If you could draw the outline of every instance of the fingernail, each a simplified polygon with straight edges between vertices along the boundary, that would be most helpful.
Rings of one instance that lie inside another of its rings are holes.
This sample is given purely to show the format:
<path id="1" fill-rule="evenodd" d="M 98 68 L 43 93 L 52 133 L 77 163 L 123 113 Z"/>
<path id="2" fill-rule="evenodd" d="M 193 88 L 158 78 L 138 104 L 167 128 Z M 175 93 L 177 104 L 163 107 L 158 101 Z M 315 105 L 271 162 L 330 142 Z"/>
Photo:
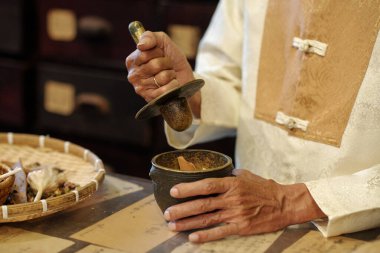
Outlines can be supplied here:
<path id="1" fill-rule="evenodd" d="M 199 235 L 197 234 L 193 234 L 195 233 L 189 235 L 189 241 L 194 242 L 198 242 L 199 240 Z"/>
<path id="2" fill-rule="evenodd" d="M 177 197 L 179 195 L 179 191 L 178 190 L 176 187 L 173 187 L 172 189 L 171 187 L 170 194 L 172 197 Z"/>
<path id="3" fill-rule="evenodd" d="M 166 220 L 170 220 L 170 214 L 169 210 L 166 210 L 164 213 L 164 217 Z"/>
<path id="4" fill-rule="evenodd" d="M 137 46 L 141 46 L 145 44 L 145 41 L 139 41 L 137 45 Z"/>
<path id="5" fill-rule="evenodd" d="M 168 225 L 169 230 L 174 231 L 176 230 L 176 223 L 174 222 L 169 222 Z"/>

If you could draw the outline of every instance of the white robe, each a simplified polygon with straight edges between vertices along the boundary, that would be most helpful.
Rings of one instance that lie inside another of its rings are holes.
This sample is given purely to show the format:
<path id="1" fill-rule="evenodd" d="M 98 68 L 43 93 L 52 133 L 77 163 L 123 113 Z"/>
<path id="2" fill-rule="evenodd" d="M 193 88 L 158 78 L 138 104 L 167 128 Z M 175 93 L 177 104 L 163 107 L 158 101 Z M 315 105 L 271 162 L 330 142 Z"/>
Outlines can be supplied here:
<path id="1" fill-rule="evenodd" d="M 329 145 L 291 136 L 283 129 L 254 117 L 256 91 L 258 75 L 261 43 L 267 6 L 267 1 L 261 0 L 244 1 L 240 0 L 222 0 L 200 45 L 195 72 L 197 77 L 204 79 L 206 83 L 202 90 L 201 120 L 195 120 L 192 126 L 184 132 L 178 133 L 165 126 L 168 143 L 178 149 L 186 148 L 196 143 L 204 142 L 227 136 L 237 136 L 235 160 L 235 168 L 243 168 L 263 177 L 273 179 L 282 184 L 288 184 L 304 182 L 321 210 L 327 215 L 328 219 L 314 222 L 324 236 L 333 236 L 372 228 L 380 226 L 380 35 L 376 39 L 368 67 L 355 102 L 347 125 L 343 135 L 340 147 Z"/>

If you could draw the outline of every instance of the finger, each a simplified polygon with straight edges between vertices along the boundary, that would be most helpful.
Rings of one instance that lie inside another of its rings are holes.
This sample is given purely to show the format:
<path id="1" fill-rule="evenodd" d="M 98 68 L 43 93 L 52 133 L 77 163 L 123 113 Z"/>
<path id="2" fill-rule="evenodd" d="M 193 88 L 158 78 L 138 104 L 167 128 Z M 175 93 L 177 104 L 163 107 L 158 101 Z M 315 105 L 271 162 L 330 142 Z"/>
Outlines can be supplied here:
<path id="1" fill-rule="evenodd" d="M 171 221 L 178 220 L 183 218 L 205 213 L 224 208 L 226 204 L 225 201 L 220 198 L 216 197 L 211 197 L 207 198 L 203 198 L 185 202 L 170 207 L 164 212 L 164 216 L 166 220 Z"/>
<path id="2" fill-rule="evenodd" d="M 147 102 L 149 102 L 162 94 L 164 94 L 158 90 L 161 90 L 156 87 L 157 86 L 153 87 L 149 87 L 139 86 L 138 89 L 135 89 L 135 92 L 143 98 Z"/>
<path id="3" fill-rule="evenodd" d="M 150 84 L 152 84 L 152 77 L 159 73 L 160 72 L 166 70 L 170 70 L 172 69 L 172 65 L 170 60 L 169 59 L 164 57 L 159 57 L 161 58 L 155 58 L 149 61 L 149 62 L 138 67 L 133 67 L 129 69 L 128 74 L 128 80 L 131 84 L 135 85 L 142 86 L 146 85 L 147 83 L 143 83 L 142 80 L 150 79 L 149 85 Z"/>
<path id="4" fill-rule="evenodd" d="M 145 99 L 146 102 L 149 102 L 154 99 L 172 89 L 179 86 L 178 82 L 175 78 L 167 84 L 159 88 L 155 85 L 152 77 L 148 80 L 150 80 L 150 84 L 148 85 L 134 85 L 136 93 Z"/>
<path id="5" fill-rule="evenodd" d="M 128 81 L 134 86 L 137 94 L 136 86 L 141 91 L 152 89 L 156 89 L 160 86 L 170 85 L 164 91 L 178 87 L 180 85 L 176 79 L 176 72 L 171 69 L 167 70 L 163 70 L 154 75 L 150 75 L 148 73 L 140 68 L 133 68 L 128 73 Z M 155 77 L 156 81 L 153 81 Z"/>
<path id="6" fill-rule="evenodd" d="M 176 72 L 173 70 L 163 70 L 154 76 L 144 79 L 140 79 L 140 83 L 139 85 L 144 87 L 147 89 L 153 88 L 156 89 L 159 87 L 170 84 L 176 77 Z M 154 82 L 154 77 L 157 80 L 155 81 Z M 179 85 L 175 85 L 176 88 Z M 157 81 L 157 85 L 156 83 Z"/>
<path id="7" fill-rule="evenodd" d="M 159 85 L 159 86 L 163 86 L 167 84 L 176 78 L 176 72 L 173 70 L 164 70 L 162 71 L 161 71 L 154 76 L 156 80 Z"/>
<path id="8" fill-rule="evenodd" d="M 139 85 L 136 85 L 140 87 L 140 93 L 145 91 L 149 91 L 150 90 L 160 88 L 158 87 L 162 86 L 160 82 L 157 86 L 154 80 L 154 76 L 144 79 L 141 79 Z M 157 83 L 158 83 L 157 77 L 156 79 Z"/>
<path id="9" fill-rule="evenodd" d="M 231 178 L 226 177 L 224 178 L 209 178 L 189 183 L 182 183 L 178 184 L 171 188 L 170 193 L 172 197 L 179 198 L 184 198 L 192 196 L 202 195 L 206 195 L 220 193 L 224 193 L 230 188 Z"/>
<path id="10" fill-rule="evenodd" d="M 215 211 L 217 212 L 208 213 L 176 221 L 173 221 L 169 222 L 168 226 L 170 230 L 175 231 L 183 231 L 195 229 L 204 228 L 217 224 L 221 223 L 226 219 L 225 214 L 221 211 Z"/>
<path id="11" fill-rule="evenodd" d="M 156 58 L 152 59 L 148 62 L 139 66 L 139 67 L 135 69 L 135 73 L 136 77 L 146 79 L 151 77 L 155 75 L 164 70 L 169 70 L 173 69 L 173 65 L 170 59 L 166 57 L 158 57 L 160 58 Z"/>
<path id="12" fill-rule="evenodd" d="M 162 49 L 156 47 L 152 49 L 144 51 L 137 50 L 137 54 L 136 52 L 134 56 L 134 61 L 133 63 L 137 66 L 147 63 L 151 60 L 155 58 L 159 58 L 164 57 L 164 53 Z"/>
<path id="13" fill-rule="evenodd" d="M 160 87 L 162 88 L 158 89 L 161 91 L 161 95 L 162 94 L 171 90 L 180 86 L 180 85 L 177 79 L 174 79 L 172 80 L 168 83 Z"/>
<path id="14" fill-rule="evenodd" d="M 189 241 L 193 242 L 198 243 L 216 240 L 224 238 L 228 236 L 238 234 L 239 230 L 238 224 L 234 223 L 230 223 L 206 230 L 200 231 L 195 232 L 189 235 Z"/>
<path id="15" fill-rule="evenodd" d="M 153 32 L 149 31 L 145 31 L 141 36 L 137 45 L 137 48 L 142 51 L 149 50 L 157 46 L 157 39 Z"/>
<path id="16" fill-rule="evenodd" d="M 140 51 L 136 49 L 136 50 L 131 53 L 131 54 L 127 56 L 125 61 L 125 65 L 128 71 L 130 71 L 133 66 L 135 61 L 138 56 L 139 52 Z"/>

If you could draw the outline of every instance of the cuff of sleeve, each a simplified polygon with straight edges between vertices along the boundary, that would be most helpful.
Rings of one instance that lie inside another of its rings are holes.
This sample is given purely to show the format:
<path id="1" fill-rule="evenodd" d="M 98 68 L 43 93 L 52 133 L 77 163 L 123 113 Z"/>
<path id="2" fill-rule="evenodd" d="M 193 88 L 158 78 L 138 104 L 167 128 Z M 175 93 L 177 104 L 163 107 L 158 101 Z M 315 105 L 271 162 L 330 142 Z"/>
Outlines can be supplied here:
<path id="1" fill-rule="evenodd" d="M 238 94 L 234 88 L 228 85 L 220 85 L 215 81 L 205 80 L 205 84 L 201 91 L 202 102 L 201 107 L 201 119 L 193 119 L 192 125 L 186 130 L 182 132 L 178 132 L 172 129 L 165 123 L 165 132 L 167 139 L 169 145 L 177 149 L 184 149 L 194 144 L 210 141 L 223 137 L 235 135 L 235 132 L 238 120 L 238 111 L 239 99 Z M 196 75 L 198 79 L 203 77 Z M 227 96 L 224 94 L 230 94 Z"/>
<path id="2" fill-rule="evenodd" d="M 167 139 L 169 145 L 177 149 L 184 149 L 192 145 L 204 142 L 210 141 L 227 136 L 232 136 L 236 133 L 234 129 L 229 129 L 223 128 L 216 126 L 205 124 L 199 120 L 194 120 L 192 125 L 186 130 L 182 132 L 178 132 L 172 129 L 165 123 L 165 132 Z"/>
<path id="3" fill-rule="evenodd" d="M 164 128 L 168 144 L 173 147 L 177 149 L 184 149 L 191 145 L 196 141 L 195 134 L 198 128 L 200 123 L 200 119 L 193 119 L 193 123 L 192 124 L 189 128 L 182 132 L 178 132 L 169 127 L 169 126 L 165 121 Z"/>
<path id="4" fill-rule="evenodd" d="M 305 183 L 310 193 L 320 208 L 328 217 L 327 219 L 312 221 L 325 237 L 335 236 L 345 233 L 350 233 L 364 230 L 380 226 L 380 196 L 380 184 L 378 184 L 380 179 L 380 164 L 369 169 L 364 170 L 354 174 L 312 181 Z"/>

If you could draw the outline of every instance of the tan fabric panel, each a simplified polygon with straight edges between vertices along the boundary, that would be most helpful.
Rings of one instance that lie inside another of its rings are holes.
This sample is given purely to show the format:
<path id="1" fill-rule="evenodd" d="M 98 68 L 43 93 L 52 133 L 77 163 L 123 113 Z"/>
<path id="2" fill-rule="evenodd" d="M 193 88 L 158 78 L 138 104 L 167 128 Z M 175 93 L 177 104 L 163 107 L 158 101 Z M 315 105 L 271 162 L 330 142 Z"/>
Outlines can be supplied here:
<path id="1" fill-rule="evenodd" d="M 380 26 L 380 0 L 363 1 L 351 0 L 303 0 L 269 0 L 264 30 L 260 60 L 256 102 L 255 117 L 287 129 L 291 135 L 332 145 L 339 146 L 358 92 L 366 71 Z M 328 44 L 326 55 L 322 56 L 312 53 L 305 53 L 292 46 L 293 37 L 304 39 L 315 40 Z M 299 129 L 289 129 L 274 122 L 278 110 L 290 116 L 309 121 L 306 132 Z"/>

